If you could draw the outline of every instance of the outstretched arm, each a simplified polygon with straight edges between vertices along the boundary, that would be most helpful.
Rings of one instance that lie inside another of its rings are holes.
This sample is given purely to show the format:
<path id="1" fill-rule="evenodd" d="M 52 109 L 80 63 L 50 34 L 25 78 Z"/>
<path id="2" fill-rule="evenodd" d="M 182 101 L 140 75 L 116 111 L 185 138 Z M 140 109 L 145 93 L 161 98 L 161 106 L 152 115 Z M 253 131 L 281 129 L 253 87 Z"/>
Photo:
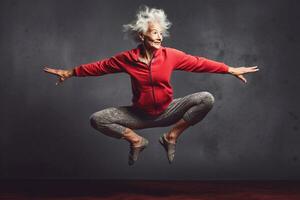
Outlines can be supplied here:
<path id="1" fill-rule="evenodd" d="M 191 72 L 196 72 L 221 73 L 228 73 L 228 67 L 226 64 L 208 59 L 203 57 L 195 56 L 187 54 L 186 53 L 176 49 L 171 49 L 170 47 L 169 52 L 170 58 L 171 56 L 173 61 L 174 59 L 174 70 L 181 70 Z"/>
<path id="2" fill-rule="evenodd" d="M 89 76 L 101 76 L 106 74 L 123 72 L 122 63 L 125 62 L 125 58 L 122 53 L 117 55 L 110 58 L 104 59 L 96 62 L 80 65 L 72 69 L 64 70 L 45 67 L 44 70 L 45 72 L 56 75 L 58 78 L 58 82 L 56 82 L 56 86 L 57 85 L 61 83 L 67 79 L 74 76 L 78 77 Z"/>
<path id="3" fill-rule="evenodd" d="M 258 67 L 256 66 L 252 66 L 254 67 L 236 67 L 238 68 L 230 67 L 228 69 L 228 73 L 229 73 L 235 76 L 241 80 L 245 83 L 247 83 L 247 81 L 245 77 L 244 78 L 243 74 L 251 73 L 259 71 Z"/>
<path id="4" fill-rule="evenodd" d="M 172 49 L 170 49 L 174 60 L 176 61 L 174 69 L 177 70 L 182 70 L 192 72 L 203 72 L 218 73 L 222 73 L 226 74 L 228 73 L 234 75 L 245 83 L 247 82 L 246 78 L 242 75 L 244 74 L 256 72 L 259 70 L 257 66 L 249 67 L 236 67 L 238 68 L 231 67 L 223 63 L 218 62 L 201 57 L 195 56 L 190 55 L 178 50 Z"/>

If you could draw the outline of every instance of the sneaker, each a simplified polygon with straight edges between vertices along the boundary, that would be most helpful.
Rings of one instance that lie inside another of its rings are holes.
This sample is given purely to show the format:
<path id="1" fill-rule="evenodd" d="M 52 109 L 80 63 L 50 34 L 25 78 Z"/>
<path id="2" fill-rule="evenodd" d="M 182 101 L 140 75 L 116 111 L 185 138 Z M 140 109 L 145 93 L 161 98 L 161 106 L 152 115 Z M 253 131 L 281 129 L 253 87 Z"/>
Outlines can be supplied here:
<path id="1" fill-rule="evenodd" d="M 175 154 L 175 152 L 176 142 L 175 144 L 173 143 L 168 142 L 168 140 L 166 138 L 166 133 L 162 135 L 159 140 L 160 143 L 164 148 L 167 153 L 167 157 L 170 164 L 173 162 Z"/>
<path id="2" fill-rule="evenodd" d="M 130 149 L 129 153 L 128 162 L 129 165 L 133 165 L 137 160 L 139 155 L 147 146 L 149 142 L 148 141 L 148 140 L 142 137 L 142 139 L 141 146 L 137 147 L 135 147 L 131 145 L 130 144 Z"/>

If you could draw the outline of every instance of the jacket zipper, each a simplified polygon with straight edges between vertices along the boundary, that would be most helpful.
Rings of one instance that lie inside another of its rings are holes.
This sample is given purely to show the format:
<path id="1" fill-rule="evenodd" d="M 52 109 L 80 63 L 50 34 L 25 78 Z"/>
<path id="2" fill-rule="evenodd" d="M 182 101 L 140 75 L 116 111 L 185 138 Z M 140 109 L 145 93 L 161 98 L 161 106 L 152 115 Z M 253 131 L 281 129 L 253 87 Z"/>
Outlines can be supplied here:
<path id="1" fill-rule="evenodd" d="M 153 58 L 150 60 L 149 68 L 150 82 L 152 88 L 152 92 L 154 103 L 154 108 L 156 112 L 156 101 L 155 96 L 153 83 L 151 70 L 151 66 Z"/>

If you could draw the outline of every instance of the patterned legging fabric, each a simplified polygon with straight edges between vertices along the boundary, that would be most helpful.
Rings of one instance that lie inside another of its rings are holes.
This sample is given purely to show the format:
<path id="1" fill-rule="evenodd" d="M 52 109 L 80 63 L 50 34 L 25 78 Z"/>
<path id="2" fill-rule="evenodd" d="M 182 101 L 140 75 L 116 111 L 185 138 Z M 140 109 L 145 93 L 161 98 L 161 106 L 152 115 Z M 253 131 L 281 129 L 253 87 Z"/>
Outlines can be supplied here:
<path id="1" fill-rule="evenodd" d="M 181 119 L 182 119 L 192 126 L 201 121 L 211 109 L 213 105 L 214 101 L 214 97 L 208 92 L 198 92 L 183 97 L 174 99 L 163 113 L 158 116 L 154 117 L 148 116 L 135 108 L 131 106 L 110 107 L 92 114 L 90 118 L 91 125 L 97 130 L 106 135 L 112 137 L 119 139 L 123 137 L 124 130 L 127 128 L 134 130 L 155 127 L 165 127 L 174 124 Z"/>

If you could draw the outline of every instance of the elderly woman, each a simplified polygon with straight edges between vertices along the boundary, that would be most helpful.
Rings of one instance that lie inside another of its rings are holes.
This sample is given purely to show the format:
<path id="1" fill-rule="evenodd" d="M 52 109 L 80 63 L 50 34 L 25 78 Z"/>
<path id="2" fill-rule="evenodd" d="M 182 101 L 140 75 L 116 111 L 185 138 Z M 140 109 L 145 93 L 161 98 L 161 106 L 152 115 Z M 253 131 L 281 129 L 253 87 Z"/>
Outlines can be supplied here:
<path id="1" fill-rule="evenodd" d="M 247 83 L 243 74 L 259 71 L 257 66 L 251 67 L 240 67 L 234 68 L 218 62 L 201 57 L 189 55 L 181 51 L 175 49 L 162 46 L 163 37 L 168 36 L 168 30 L 171 25 L 166 16 L 163 10 L 145 7 L 137 12 L 136 19 L 130 24 L 124 25 L 124 29 L 131 37 L 140 44 L 135 48 L 128 51 L 122 52 L 110 58 L 104 59 L 97 62 L 81 65 L 68 70 L 44 68 L 44 71 L 58 76 L 59 80 L 57 84 L 62 82 L 71 77 L 96 76 L 100 76 L 111 73 L 125 72 L 130 75 L 133 95 L 132 101 L 132 105 L 128 106 L 112 107 L 96 112 L 90 116 L 91 126 L 108 136 L 127 140 L 130 144 L 128 164 L 131 165 L 137 161 L 139 154 L 148 144 L 148 140 L 137 134 L 134 130 L 153 127 L 164 127 L 173 125 L 172 129 L 161 136 L 159 141 L 166 151 L 169 164 L 174 160 L 176 142 L 185 129 L 201 121 L 212 108 L 214 101 L 214 97 L 208 92 L 199 92 L 179 98 L 173 99 L 173 91 L 170 83 L 171 75 L 174 70 L 182 70 L 190 72 L 203 72 L 231 74 Z"/>

